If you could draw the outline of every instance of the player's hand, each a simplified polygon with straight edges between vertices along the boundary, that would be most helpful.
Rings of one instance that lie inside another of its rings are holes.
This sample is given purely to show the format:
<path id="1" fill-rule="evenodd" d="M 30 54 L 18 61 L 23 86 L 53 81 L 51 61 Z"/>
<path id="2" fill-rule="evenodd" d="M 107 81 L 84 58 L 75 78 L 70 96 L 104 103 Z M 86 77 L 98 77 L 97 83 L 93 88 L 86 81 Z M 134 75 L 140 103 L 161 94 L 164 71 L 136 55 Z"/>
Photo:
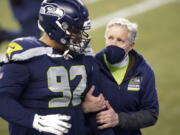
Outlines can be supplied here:
<path id="1" fill-rule="evenodd" d="M 71 124 L 70 124 L 67 122 L 66 121 L 70 120 L 71 117 L 69 116 L 57 114 L 51 115 L 41 116 L 37 114 L 36 113 L 34 119 L 33 124 L 33 128 L 39 131 L 40 132 L 44 132 L 53 134 L 58 135 L 63 135 L 64 133 L 68 133 L 68 129 L 71 128 Z"/>
<path id="2" fill-rule="evenodd" d="M 111 106 L 107 100 L 106 102 L 107 109 L 108 110 L 104 111 L 101 112 L 96 115 L 96 122 L 100 124 L 100 126 L 98 126 L 98 129 L 103 129 L 111 127 L 114 127 L 118 125 L 119 121 L 119 117 L 118 115 Z"/>
<path id="3" fill-rule="evenodd" d="M 95 86 L 92 86 L 86 95 L 85 99 L 82 105 L 83 107 L 83 109 L 85 113 L 92 112 L 96 112 L 98 111 L 106 108 L 105 99 L 103 95 L 104 94 L 100 94 L 96 97 L 97 96 L 93 96 L 93 93 L 95 89 Z"/>

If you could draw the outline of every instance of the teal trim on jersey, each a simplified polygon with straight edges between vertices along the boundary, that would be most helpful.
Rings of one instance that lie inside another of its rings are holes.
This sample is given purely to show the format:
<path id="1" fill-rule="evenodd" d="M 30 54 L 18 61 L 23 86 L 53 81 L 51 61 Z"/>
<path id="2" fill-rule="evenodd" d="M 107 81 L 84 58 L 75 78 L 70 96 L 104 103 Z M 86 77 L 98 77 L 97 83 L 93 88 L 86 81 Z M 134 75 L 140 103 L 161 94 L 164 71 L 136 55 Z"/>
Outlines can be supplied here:
<path id="1" fill-rule="evenodd" d="M 118 67 L 113 65 L 109 63 L 107 59 L 105 53 L 104 55 L 104 60 L 107 66 L 114 78 L 118 84 L 121 84 L 125 75 L 126 71 L 128 67 L 129 62 L 129 58 L 126 64 L 122 67 Z"/>

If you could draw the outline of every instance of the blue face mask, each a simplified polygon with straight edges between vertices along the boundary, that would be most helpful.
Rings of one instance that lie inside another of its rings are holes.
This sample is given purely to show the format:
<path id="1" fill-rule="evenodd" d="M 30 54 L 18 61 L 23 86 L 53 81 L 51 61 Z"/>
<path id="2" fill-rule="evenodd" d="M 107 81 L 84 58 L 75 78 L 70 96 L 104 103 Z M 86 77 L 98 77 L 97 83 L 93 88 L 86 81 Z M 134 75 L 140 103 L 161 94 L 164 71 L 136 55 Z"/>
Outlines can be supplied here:
<path id="1" fill-rule="evenodd" d="M 123 60 L 125 56 L 125 52 L 124 49 L 120 48 L 119 47 L 110 45 L 111 46 L 107 46 L 104 50 L 105 55 L 106 53 L 106 57 L 109 63 L 112 64 L 118 63 L 122 61 Z"/>

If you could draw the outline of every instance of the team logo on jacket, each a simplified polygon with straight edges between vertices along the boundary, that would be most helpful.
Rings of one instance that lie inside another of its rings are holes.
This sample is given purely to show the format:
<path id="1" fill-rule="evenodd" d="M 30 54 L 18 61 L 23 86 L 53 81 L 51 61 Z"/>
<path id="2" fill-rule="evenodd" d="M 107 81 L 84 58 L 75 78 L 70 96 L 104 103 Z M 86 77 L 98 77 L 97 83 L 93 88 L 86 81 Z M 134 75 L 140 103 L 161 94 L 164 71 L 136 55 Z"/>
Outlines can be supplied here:
<path id="1" fill-rule="evenodd" d="M 131 91 L 139 91 L 140 89 L 140 85 L 142 78 L 143 77 L 134 77 L 130 79 L 128 86 L 128 90 Z"/>

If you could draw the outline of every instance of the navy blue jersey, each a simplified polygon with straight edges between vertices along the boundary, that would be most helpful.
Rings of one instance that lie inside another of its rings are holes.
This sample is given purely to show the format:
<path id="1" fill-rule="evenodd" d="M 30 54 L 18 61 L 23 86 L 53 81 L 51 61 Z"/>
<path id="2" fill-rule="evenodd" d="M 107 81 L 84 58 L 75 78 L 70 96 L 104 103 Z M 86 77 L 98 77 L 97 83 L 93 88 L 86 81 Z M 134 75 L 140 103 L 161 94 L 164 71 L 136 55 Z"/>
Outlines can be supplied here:
<path id="1" fill-rule="evenodd" d="M 32 128 L 32 124 L 34 116 L 36 113 L 40 115 L 55 114 L 64 114 L 72 116 L 70 122 L 72 124 L 72 128 L 69 131 L 68 135 L 85 135 L 84 120 L 84 115 L 81 107 L 81 103 L 86 93 L 89 88 L 93 83 L 94 79 L 91 77 L 96 76 L 98 79 L 98 68 L 91 56 L 86 56 L 82 54 L 77 55 L 72 53 L 71 57 L 64 57 L 61 52 L 50 47 L 41 42 L 41 41 L 34 38 L 21 38 L 13 41 L 9 46 L 7 51 L 6 56 L 3 61 L 4 63 L 0 71 L 0 97 L 1 101 L 0 104 L 1 108 L 0 111 L 0 115 L 9 122 L 11 135 L 38 135 L 42 134 Z"/>
<path id="2" fill-rule="evenodd" d="M 104 93 L 103 93 L 105 97 L 109 102 L 115 111 L 119 114 L 120 118 L 120 125 L 115 127 L 114 128 L 115 134 L 118 135 L 139 135 L 141 134 L 140 129 L 141 128 L 152 125 L 152 123 L 151 123 L 154 119 L 155 118 L 151 118 L 149 119 L 144 117 L 146 112 L 145 111 L 149 112 L 153 115 L 151 116 L 157 117 L 159 109 L 158 99 L 157 94 L 154 74 L 153 70 L 143 57 L 135 51 L 133 50 L 129 52 L 130 58 L 131 60 L 131 56 L 133 56 L 135 60 L 134 66 L 132 67 L 126 75 L 121 84 L 118 84 L 111 73 L 110 72 L 104 60 L 104 55 L 106 55 L 107 51 L 108 50 L 104 49 L 103 50 L 98 53 L 97 52 L 96 58 L 99 62 L 101 66 L 101 73 L 102 71 L 101 77 L 104 78 L 102 88 Z M 119 51 L 117 47 L 114 46 L 108 49 L 115 49 L 115 51 Z M 119 50 L 120 54 L 121 50 Z"/>

